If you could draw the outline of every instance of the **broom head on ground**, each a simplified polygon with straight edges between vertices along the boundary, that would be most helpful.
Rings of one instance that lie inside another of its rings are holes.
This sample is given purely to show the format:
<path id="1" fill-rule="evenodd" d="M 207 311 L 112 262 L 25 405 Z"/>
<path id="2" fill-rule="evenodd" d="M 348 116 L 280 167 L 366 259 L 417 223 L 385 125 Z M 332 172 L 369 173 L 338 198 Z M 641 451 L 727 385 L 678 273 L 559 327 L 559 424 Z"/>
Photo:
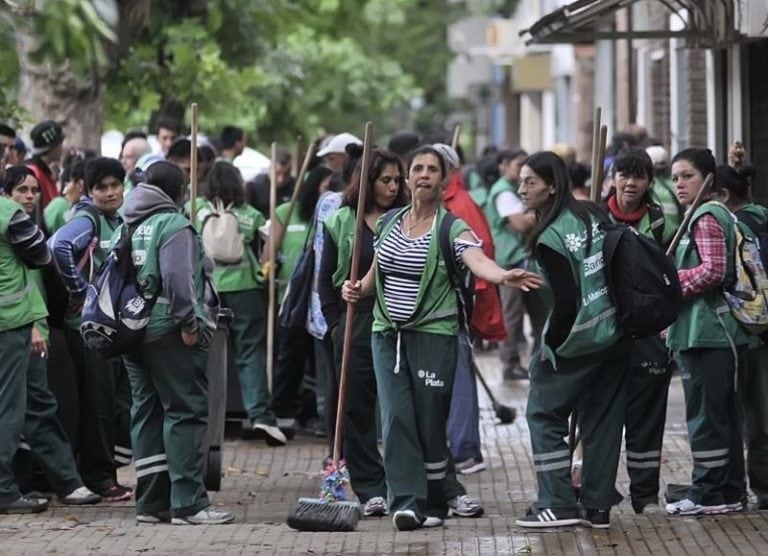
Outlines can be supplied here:
<path id="1" fill-rule="evenodd" d="M 326 468 L 320 498 L 300 498 L 288 516 L 287 523 L 291 528 L 301 531 L 314 531 L 347 532 L 355 530 L 358 522 L 362 515 L 362 509 L 359 503 L 347 500 L 345 486 L 349 481 L 348 473 L 345 462 L 341 460 L 338 466 L 330 465 Z"/>

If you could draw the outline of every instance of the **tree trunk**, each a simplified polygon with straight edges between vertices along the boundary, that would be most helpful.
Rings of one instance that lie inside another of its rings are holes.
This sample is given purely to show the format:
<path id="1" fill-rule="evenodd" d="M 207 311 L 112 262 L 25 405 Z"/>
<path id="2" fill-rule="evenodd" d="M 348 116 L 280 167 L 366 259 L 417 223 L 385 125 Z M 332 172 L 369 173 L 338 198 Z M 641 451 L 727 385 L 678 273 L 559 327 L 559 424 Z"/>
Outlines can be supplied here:
<path id="1" fill-rule="evenodd" d="M 17 50 L 20 64 L 18 101 L 20 106 L 32 115 L 31 127 L 43 120 L 52 119 L 61 125 L 66 135 L 65 145 L 93 149 L 100 153 L 100 147 L 103 121 L 102 98 L 102 89 L 98 78 L 92 75 L 80 77 L 74 74 L 68 63 L 57 69 L 47 62 L 38 64 L 32 61 L 30 54 L 34 49 L 34 42 L 30 37 L 22 32 L 17 32 Z"/>

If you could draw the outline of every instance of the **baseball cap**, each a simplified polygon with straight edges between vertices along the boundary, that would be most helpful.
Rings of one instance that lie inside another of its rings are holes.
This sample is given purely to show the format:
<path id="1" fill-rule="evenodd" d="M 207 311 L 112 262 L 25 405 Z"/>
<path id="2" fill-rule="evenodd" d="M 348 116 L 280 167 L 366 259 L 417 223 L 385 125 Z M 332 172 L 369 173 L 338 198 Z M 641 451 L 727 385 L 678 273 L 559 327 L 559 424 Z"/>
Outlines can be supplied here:
<path id="1" fill-rule="evenodd" d="M 324 148 L 317 152 L 316 156 L 321 158 L 330 154 L 345 154 L 345 147 L 350 143 L 354 143 L 362 146 L 362 141 L 357 137 L 350 133 L 344 132 L 333 137 Z"/>
<path id="2" fill-rule="evenodd" d="M 46 120 L 34 126 L 30 133 L 30 137 L 33 144 L 33 155 L 45 154 L 62 143 L 65 137 L 65 135 L 60 125 L 52 120 Z"/>

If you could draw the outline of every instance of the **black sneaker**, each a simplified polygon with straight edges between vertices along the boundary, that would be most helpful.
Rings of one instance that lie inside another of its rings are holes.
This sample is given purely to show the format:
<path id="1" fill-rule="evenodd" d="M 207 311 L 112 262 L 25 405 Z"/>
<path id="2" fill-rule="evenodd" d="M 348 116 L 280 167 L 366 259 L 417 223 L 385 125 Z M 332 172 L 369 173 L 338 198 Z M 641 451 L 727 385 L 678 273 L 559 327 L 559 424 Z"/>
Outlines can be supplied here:
<path id="1" fill-rule="evenodd" d="M 763 511 L 768 510 L 768 499 L 764 498 L 758 498 L 756 509 L 759 511 Z"/>
<path id="2" fill-rule="evenodd" d="M 132 489 L 123 486 L 117 483 L 115 483 L 96 493 L 101 496 L 103 502 L 111 502 L 126 501 L 132 498 L 134 493 Z"/>
<path id="3" fill-rule="evenodd" d="M 610 527 L 610 510 L 596 509 L 585 509 L 585 518 L 587 519 L 582 520 L 582 524 L 593 528 L 606 529 Z"/>
<path id="4" fill-rule="evenodd" d="M 44 511 L 48 508 L 48 501 L 42 498 L 29 498 L 21 496 L 17 499 L 0 505 L 0 514 L 19 514 L 38 513 Z"/>
<path id="5" fill-rule="evenodd" d="M 532 511 L 524 517 L 517 519 L 515 523 L 518 526 L 529 528 L 544 528 L 570 526 L 579 525 L 581 522 L 577 511 L 559 511 L 556 513 L 550 509 L 541 509 L 536 512 Z"/>

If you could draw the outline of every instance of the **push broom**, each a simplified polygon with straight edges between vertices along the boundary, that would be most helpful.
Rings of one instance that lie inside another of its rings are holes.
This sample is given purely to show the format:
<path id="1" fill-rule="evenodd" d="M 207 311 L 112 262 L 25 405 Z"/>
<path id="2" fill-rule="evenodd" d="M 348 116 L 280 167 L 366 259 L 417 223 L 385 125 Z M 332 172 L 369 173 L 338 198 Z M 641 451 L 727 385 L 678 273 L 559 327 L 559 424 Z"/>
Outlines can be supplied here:
<path id="1" fill-rule="evenodd" d="M 340 375 L 338 400 L 332 462 L 325 471 L 320 498 L 300 498 L 286 520 L 291 528 L 301 531 L 320 531 L 339 532 L 354 531 L 363 513 L 360 504 L 346 499 L 345 485 L 350 481 L 345 463 L 341 458 L 341 449 L 348 370 L 350 362 L 351 340 L 355 304 L 347 304 Z M 356 225 L 350 273 L 350 282 L 355 283 L 358 279 L 359 264 L 364 217 L 373 123 L 367 122 L 365 128 L 363 152 L 360 177 L 360 185 L 356 216 Z"/>

